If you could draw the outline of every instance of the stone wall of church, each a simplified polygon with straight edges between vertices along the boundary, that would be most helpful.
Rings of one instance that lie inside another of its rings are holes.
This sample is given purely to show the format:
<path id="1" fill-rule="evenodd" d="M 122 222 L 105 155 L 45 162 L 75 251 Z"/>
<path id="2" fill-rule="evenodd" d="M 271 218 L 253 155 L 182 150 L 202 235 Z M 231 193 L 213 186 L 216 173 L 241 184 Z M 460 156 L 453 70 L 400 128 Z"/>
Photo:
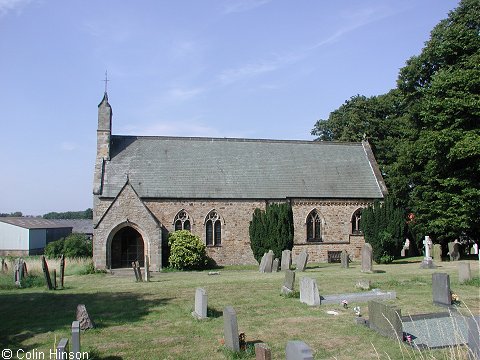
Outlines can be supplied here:
<path id="1" fill-rule="evenodd" d="M 294 218 L 294 241 L 293 256 L 298 255 L 303 249 L 307 250 L 309 257 L 309 262 L 326 262 L 328 259 L 328 251 L 341 251 L 346 250 L 352 259 L 360 259 L 361 249 L 365 242 L 363 235 L 356 235 L 352 234 L 352 217 L 356 210 L 367 207 L 372 202 L 367 200 L 361 201 L 354 200 L 348 201 L 328 200 L 303 200 L 299 199 L 292 202 L 292 207 Z M 321 241 L 317 242 L 307 242 L 307 227 L 306 222 L 309 215 L 312 211 L 316 211 L 319 215 L 321 220 Z"/>
<path id="2" fill-rule="evenodd" d="M 199 236 L 203 243 L 206 243 L 206 237 L 205 226 L 206 216 L 214 209 L 220 217 L 222 225 L 221 232 L 221 246 L 207 246 L 207 254 L 215 260 L 217 264 L 221 265 L 232 264 L 257 264 L 250 246 L 249 233 L 249 225 L 255 208 L 265 209 L 265 201 L 220 200 L 216 201 L 200 200 L 191 201 L 175 200 L 145 200 L 146 205 L 168 231 L 174 231 L 174 220 L 177 214 L 182 210 L 186 211 L 190 220 L 192 233 Z"/>

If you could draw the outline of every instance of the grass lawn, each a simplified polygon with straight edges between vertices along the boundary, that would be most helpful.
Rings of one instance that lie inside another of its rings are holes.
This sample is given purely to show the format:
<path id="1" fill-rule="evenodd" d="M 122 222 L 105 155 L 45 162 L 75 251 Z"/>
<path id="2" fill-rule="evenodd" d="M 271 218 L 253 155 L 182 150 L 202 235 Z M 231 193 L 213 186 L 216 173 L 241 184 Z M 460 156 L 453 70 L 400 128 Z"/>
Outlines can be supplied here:
<path id="1" fill-rule="evenodd" d="M 174 272 L 154 273 L 150 283 L 135 283 L 133 273 L 123 277 L 106 274 L 80 275 L 68 275 L 68 262 L 64 290 L 49 291 L 44 287 L 0 290 L 0 347 L 47 353 L 61 337 L 69 337 L 71 322 L 75 320 L 76 304 L 85 304 L 97 328 L 81 333 L 82 351 L 88 351 L 92 359 L 222 359 L 235 358 L 234 354 L 226 352 L 221 344 L 223 333 L 222 311 L 225 306 L 232 305 L 237 313 L 239 331 L 245 333 L 247 342 L 266 342 L 272 351 L 273 359 L 284 359 L 287 340 L 303 340 L 314 350 L 316 359 L 463 359 L 464 348 L 416 352 L 393 340 L 382 337 L 365 327 L 354 325 L 353 306 L 360 305 L 363 314 L 368 315 L 366 303 L 349 304 L 349 309 L 343 309 L 341 304 L 308 307 L 295 298 L 286 298 L 279 295 L 284 277 L 284 273 L 260 274 L 257 267 L 240 267 L 219 269 L 220 275 L 210 275 L 206 272 Z M 375 273 L 361 274 L 359 263 L 352 263 L 349 269 L 342 269 L 339 264 L 310 264 L 304 273 L 297 273 L 296 287 L 301 276 L 316 278 L 321 295 L 357 292 L 354 285 L 358 279 L 368 279 L 376 289 L 397 291 L 397 299 L 389 302 L 401 309 L 403 315 L 446 311 L 432 304 L 431 277 L 433 272 L 444 272 L 450 274 L 451 288 L 460 298 L 460 312 L 480 314 L 479 284 L 463 285 L 458 283 L 457 262 L 444 262 L 435 270 L 419 269 L 421 258 L 412 258 L 389 265 L 374 265 Z M 191 317 L 196 286 L 207 290 L 210 319 L 200 321 Z M 479 260 L 470 261 L 473 276 L 479 276 Z M 338 317 L 327 314 L 328 310 L 339 311 Z M 244 358 L 256 358 L 247 354 Z"/>

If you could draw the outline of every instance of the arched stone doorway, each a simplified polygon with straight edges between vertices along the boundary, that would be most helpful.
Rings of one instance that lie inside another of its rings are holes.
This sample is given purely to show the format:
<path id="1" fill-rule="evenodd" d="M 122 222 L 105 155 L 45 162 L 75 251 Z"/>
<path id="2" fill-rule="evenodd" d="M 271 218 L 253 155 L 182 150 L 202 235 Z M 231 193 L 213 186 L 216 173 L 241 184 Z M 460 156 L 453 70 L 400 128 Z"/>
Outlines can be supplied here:
<path id="1" fill-rule="evenodd" d="M 131 267 L 131 263 L 139 260 L 140 266 L 144 267 L 144 241 L 140 233 L 132 227 L 127 226 L 119 230 L 114 236 L 111 242 L 111 268 L 120 268 Z"/>

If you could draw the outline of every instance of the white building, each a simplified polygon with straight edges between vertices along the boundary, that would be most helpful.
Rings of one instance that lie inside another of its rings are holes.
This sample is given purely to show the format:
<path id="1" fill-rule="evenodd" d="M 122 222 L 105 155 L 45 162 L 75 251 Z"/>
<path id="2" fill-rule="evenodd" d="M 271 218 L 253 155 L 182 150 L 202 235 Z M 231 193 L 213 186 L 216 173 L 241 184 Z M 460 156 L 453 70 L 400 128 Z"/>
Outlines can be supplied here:
<path id="1" fill-rule="evenodd" d="M 17 217 L 4 217 L 0 219 L 0 256 L 23 256 L 41 254 L 48 243 L 65 237 L 72 233 L 72 226 L 68 226 L 64 224 L 59 223 L 54 220 L 50 220 L 39 218 Z"/>

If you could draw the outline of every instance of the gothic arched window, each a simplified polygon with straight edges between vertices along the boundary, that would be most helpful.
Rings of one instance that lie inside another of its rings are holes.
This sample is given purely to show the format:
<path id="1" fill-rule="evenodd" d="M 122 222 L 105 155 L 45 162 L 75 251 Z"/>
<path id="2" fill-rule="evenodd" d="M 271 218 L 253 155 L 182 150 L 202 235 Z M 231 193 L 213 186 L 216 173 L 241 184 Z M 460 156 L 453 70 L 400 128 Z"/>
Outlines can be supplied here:
<path id="1" fill-rule="evenodd" d="M 307 241 L 322 241 L 321 232 L 321 218 L 318 212 L 314 208 L 307 217 L 306 222 L 307 234 Z"/>
<path id="2" fill-rule="evenodd" d="M 360 225 L 361 223 L 361 215 L 362 209 L 360 208 L 353 213 L 351 221 L 352 227 L 352 234 L 360 234 L 362 233 Z"/>
<path id="3" fill-rule="evenodd" d="M 206 216 L 205 226 L 206 236 L 206 246 L 221 246 L 221 220 L 218 214 L 214 209 Z"/>
<path id="4" fill-rule="evenodd" d="M 185 210 L 180 210 L 175 217 L 174 222 L 174 229 L 175 231 L 182 230 L 186 230 L 190 231 L 191 229 L 191 223 L 190 218 L 188 214 Z"/>

